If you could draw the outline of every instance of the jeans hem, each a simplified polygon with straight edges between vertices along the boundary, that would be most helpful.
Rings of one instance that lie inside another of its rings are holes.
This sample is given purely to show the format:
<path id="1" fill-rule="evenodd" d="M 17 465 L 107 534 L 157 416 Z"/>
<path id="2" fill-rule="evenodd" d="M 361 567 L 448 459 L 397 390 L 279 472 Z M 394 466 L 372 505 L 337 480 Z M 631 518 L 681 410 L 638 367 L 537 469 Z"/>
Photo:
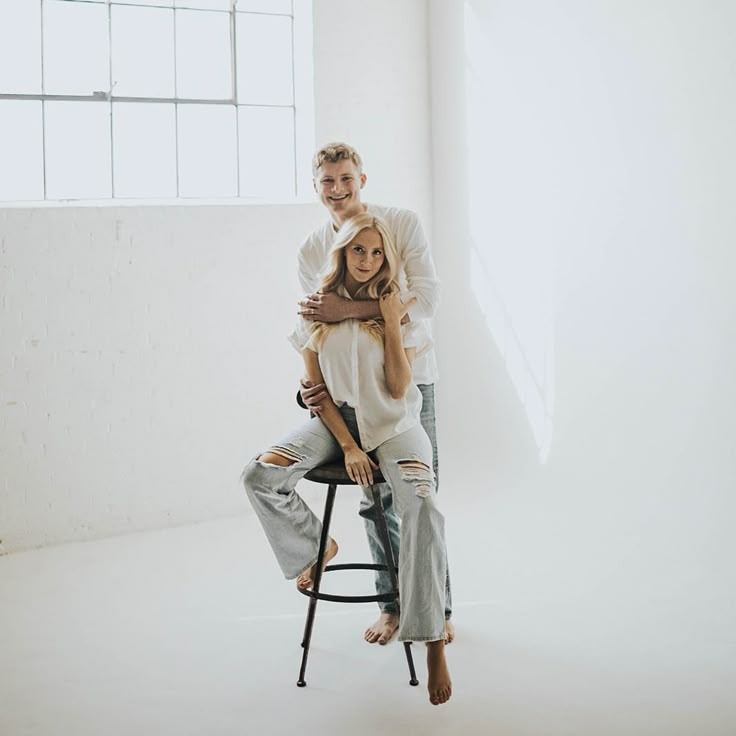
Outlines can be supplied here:
<path id="1" fill-rule="evenodd" d="M 437 636 L 419 637 L 404 635 L 399 635 L 398 640 L 401 642 L 422 642 L 445 641 L 447 636 L 443 630 L 442 634 Z"/>
<path id="2" fill-rule="evenodd" d="M 316 564 L 319 555 L 317 555 L 312 562 L 307 565 L 295 574 L 291 576 L 287 575 L 285 576 L 287 580 L 293 580 L 297 578 Z"/>

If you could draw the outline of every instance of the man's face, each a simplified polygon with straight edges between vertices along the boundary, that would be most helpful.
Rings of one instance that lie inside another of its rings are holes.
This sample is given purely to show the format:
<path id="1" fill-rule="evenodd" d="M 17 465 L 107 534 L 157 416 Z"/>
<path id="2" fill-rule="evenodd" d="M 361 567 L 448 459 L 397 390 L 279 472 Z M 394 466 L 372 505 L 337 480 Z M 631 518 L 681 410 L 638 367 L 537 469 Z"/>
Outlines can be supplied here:
<path id="1" fill-rule="evenodd" d="M 334 220 L 340 223 L 352 215 L 357 214 L 363 210 L 360 197 L 362 188 L 366 180 L 365 174 L 359 173 L 358 169 L 351 160 L 342 160 L 337 162 L 324 162 L 318 170 L 314 180 L 314 185 L 322 203 L 330 212 Z"/>

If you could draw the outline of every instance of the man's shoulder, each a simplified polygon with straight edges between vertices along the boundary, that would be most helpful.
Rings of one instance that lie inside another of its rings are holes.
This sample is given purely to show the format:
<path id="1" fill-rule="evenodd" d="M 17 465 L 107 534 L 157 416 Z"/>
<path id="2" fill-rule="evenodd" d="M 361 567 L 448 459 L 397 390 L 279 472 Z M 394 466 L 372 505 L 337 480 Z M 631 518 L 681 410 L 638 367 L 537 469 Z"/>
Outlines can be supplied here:
<path id="1" fill-rule="evenodd" d="M 369 204 L 369 211 L 378 216 L 383 218 L 390 224 L 411 224 L 418 221 L 418 217 L 416 213 L 409 209 L 399 207 L 373 204 Z"/>
<path id="2" fill-rule="evenodd" d="M 331 222 L 328 220 L 307 234 L 300 244 L 299 249 L 300 254 L 305 255 L 315 252 L 320 252 L 325 249 L 326 245 L 330 239 L 332 232 Z"/>

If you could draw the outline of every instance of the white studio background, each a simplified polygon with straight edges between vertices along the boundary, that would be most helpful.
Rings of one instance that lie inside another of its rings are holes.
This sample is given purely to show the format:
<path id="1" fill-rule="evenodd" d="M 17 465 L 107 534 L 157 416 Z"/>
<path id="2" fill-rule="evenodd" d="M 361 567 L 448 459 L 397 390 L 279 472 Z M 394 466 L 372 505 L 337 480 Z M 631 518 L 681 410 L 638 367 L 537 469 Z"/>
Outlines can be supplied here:
<path id="1" fill-rule="evenodd" d="M 606 702 L 611 720 L 599 733 L 718 733 L 733 712 L 733 522 L 736 455 L 733 451 L 736 360 L 733 232 L 736 105 L 733 91 L 735 7 L 723 2 L 511 3 L 471 0 L 464 3 L 431 2 L 431 24 L 436 250 L 446 297 L 439 318 L 441 447 L 453 497 L 464 499 L 450 524 L 452 566 L 474 565 L 479 572 L 470 599 L 499 601 L 529 623 L 525 646 L 544 646 L 550 660 L 587 674 L 588 688 L 577 697 L 593 709 Z M 629 690 L 616 695 L 597 688 L 598 675 L 626 671 Z"/>
<path id="2" fill-rule="evenodd" d="M 542 699 L 512 702 L 493 680 L 500 723 L 507 707 L 517 719 L 566 708 L 570 733 L 733 734 L 734 632 L 734 384 L 736 361 L 733 233 L 736 108 L 733 91 L 735 5 L 714 0 L 560 2 L 314 0 L 314 104 L 316 141 L 347 139 L 363 153 L 369 180 L 364 199 L 415 208 L 427 226 L 444 289 L 436 338 L 442 378 L 437 386 L 443 503 L 458 604 L 491 606 L 488 634 L 514 655 L 518 678 L 537 679 Z M 3 552 L 251 513 L 237 479 L 244 461 L 302 415 L 293 400 L 300 360 L 286 342 L 296 306 L 295 251 L 301 236 L 325 216 L 317 203 L 283 205 L 47 206 L 0 209 L 1 307 L 0 536 Z"/>

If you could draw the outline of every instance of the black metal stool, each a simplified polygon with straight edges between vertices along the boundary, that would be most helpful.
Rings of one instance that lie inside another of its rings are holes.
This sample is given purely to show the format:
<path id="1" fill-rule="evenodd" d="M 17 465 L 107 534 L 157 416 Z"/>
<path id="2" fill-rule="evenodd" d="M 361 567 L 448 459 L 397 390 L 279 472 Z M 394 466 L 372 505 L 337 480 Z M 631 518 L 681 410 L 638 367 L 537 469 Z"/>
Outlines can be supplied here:
<path id="1" fill-rule="evenodd" d="M 389 593 L 357 596 L 336 595 L 320 592 L 323 562 L 329 534 L 329 530 L 336 492 L 337 485 L 356 485 L 349 477 L 342 462 L 320 466 L 307 473 L 304 477 L 309 481 L 329 485 L 328 489 L 322 523 L 322 530 L 312 589 L 299 589 L 302 593 L 310 598 L 302 643 L 303 653 L 297 686 L 302 687 L 306 686 L 305 675 L 318 599 L 344 603 L 371 602 L 386 602 L 397 600 L 399 595 L 397 572 L 394 561 L 387 527 L 379 492 L 375 484 L 385 482 L 380 471 L 373 471 L 374 484 L 371 491 L 376 510 L 376 522 L 381 539 L 386 565 L 366 563 L 349 563 L 326 565 L 324 572 L 359 569 L 364 570 L 388 570 L 391 578 L 393 591 Z M 410 685 L 414 686 L 418 685 L 410 646 L 411 642 L 404 642 L 404 649 L 410 673 Z"/>

